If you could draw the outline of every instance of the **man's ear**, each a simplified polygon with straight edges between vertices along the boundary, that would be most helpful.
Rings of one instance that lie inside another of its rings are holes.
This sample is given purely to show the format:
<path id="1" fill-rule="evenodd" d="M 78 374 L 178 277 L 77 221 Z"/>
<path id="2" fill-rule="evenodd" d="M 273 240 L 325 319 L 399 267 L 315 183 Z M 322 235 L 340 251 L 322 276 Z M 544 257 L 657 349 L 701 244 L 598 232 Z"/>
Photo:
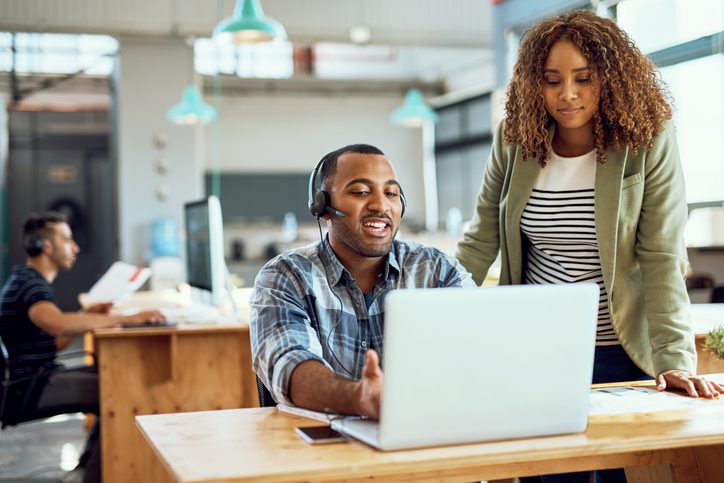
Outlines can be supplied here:
<path id="1" fill-rule="evenodd" d="M 43 248 L 42 253 L 48 255 L 52 254 L 52 252 L 53 248 L 51 243 L 48 239 L 42 238 L 43 244 Z"/>

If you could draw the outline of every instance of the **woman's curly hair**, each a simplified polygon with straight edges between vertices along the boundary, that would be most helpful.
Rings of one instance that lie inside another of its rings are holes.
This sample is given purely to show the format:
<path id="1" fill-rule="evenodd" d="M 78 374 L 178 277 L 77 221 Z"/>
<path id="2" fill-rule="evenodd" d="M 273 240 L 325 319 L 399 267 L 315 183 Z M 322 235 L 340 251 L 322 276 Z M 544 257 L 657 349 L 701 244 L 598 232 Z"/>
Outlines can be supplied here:
<path id="1" fill-rule="evenodd" d="M 661 131 L 666 120 L 672 117 L 669 94 L 650 60 L 636 47 L 626 33 L 610 20 L 602 18 L 588 10 L 574 10 L 557 17 L 543 21 L 528 31 L 520 48 L 512 79 L 508 87 L 506 105 L 506 119 L 503 132 L 505 142 L 520 146 L 525 159 L 535 158 L 544 167 L 552 149 L 547 127 L 554 121 L 545 108 L 542 86 L 544 66 L 551 48 L 559 40 L 569 41 L 577 47 L 588 61 L 592 74 L 600 80 L 600 94 L 598 111 L 593 118 L 594 143 L 599 163 L 606 163 L 605 150 L 610 146 L 619 149 L 627 145 L 635 154 L 639 148 L 651 149 L 654 136 Z"/>

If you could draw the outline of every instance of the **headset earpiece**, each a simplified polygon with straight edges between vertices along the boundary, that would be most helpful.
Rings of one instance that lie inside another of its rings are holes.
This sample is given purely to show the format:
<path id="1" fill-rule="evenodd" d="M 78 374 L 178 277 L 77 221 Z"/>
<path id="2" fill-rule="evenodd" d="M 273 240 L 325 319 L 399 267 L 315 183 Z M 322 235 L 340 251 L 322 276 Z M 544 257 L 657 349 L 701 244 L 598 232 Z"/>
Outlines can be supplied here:
<path id="1" fill-rule="evenodd" d="M 34 257 L 39 255 L 44 251 L 45 240 L 35 231 L 29 233 L 25 236 L 23 241 L 24 247 L 27 253 L 30 257 Z"/>
<path id="2" fill-rule="evenodd" d="M 310 175 L 308 190 L 308 208 L 311 215 L 319 219 L 326 214 L 330 214 L 341 218 L 346 216 L 346 214 L 332 207 L 330 202 L 329 193 L 316 187 L 316 182 L 319 172 L 327 157 L 326 155 L 318 163 Z M 405 214 L 407 203 L 401 187 L 400 186 L 401 218 Z"/>
<path id="3" fill-rule="evenodd" d="M 327 192 L 316 187 L 316 180 L 319 172 L 326 159 L 325 155 L 318 163 L 310 176 L 308 192 L 308 206 L 310 214 L 316 218 L 320 218 L 327 214 L 342 218 L 346 216 L 346 214 L 331 207 L 330 202 L 329 195 Z"/>

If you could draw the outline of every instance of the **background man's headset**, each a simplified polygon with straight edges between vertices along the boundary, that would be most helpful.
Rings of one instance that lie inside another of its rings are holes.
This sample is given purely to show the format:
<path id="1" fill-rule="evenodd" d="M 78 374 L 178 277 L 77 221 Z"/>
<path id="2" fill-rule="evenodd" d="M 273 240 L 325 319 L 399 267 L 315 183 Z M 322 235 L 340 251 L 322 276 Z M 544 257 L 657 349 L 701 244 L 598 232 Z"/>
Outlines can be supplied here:
<path id="1" fill-rule="evenodd" d="M 330 214 L 337 217 L 342 218 L 346 216 L 346 214 L 332 207 L 330 203 L 330 197 L 328 192 L 316 186 L 318 176 L 321 169 L 329 155 L 325 155 L 317 164 L 310 176 L 308 191 L 308 206 L 310 214 L 318 219 L 326 214 Z M 404 216 L 406 208 L 406 199 L 400 186 L 401 216 Z"/>
<path id="2" fill-rule="evenodd" d="M 316 186 L 318 174 L 327 159 L 330 155 L 325 155 L 317 164 L 310 176 L 308 194 L 308 206 L 310 214 L 317 218 L 320 232 L 320 242 L 322 237 L 320 218 L 326 214 L 330 214 L 337 217 L 342 218 L 346 216 L 346 214 L 334 208 L 330 204 L 330 198 L 329 193 Z M 325 340 L 328 349 L 338 364 L 350 377 L 354 377 L 351 371 L 340 361 L 335 352 L 330 345 L 329 340 L 332 334 L 341 322 L 342 318 L 340 313 L 337 320 L 333 326 L 329 331 Z M 406 207 L 406 199 L 400 186 L 401 217 L 404 215 Z M 331 290 L 338 302 L 341 310 L 343 306 L 341 299 L 333 290 Z M 324 265 L 325 275 L 329 277 L 326 265 Z"/>
<path id="3" fill-rule="evenodd" d="M 45 241 L 38 231 L 46 225 L 42 218 L 36 218 L 31 222 L 32 226 L 30 227 L 26 226 L 26 232 L 23 238 L 23 245 L 26 252 L 30 257 L 35 257 L 43 252 Z"/>

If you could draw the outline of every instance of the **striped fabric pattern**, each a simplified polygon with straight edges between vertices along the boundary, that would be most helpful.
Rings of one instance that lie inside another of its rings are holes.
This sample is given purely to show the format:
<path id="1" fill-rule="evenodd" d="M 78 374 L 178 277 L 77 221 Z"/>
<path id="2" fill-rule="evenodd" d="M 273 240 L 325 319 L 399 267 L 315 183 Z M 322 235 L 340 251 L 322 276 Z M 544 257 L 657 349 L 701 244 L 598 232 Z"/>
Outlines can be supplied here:
<path id="1" fill-rule="evenodd" d="M 29 267 L 23 266 L 17 266 L 13 271 L 0 293 L 0 333 L 9 353 L 9 366 L 11 378 L 16 378 L 33 374 L 44 368 L 54 367 L 57 349 L 55 338 L 37 326 L 30 320 L 28 312 L 35 303 L 43 301 L 53 302 L 54 296 L 52 288 L 41 274 Z"/>
<path id="2" fill-rule="evenodd" d="M 534 189 L 523 213 L 520 228 L 529 241 L 524 284 L 548 284 L 594 282 L 600 286 L 600 294 L 596 345 L 615 345 L 619 343 L 611 323 L 607 294 L 603 279 L 595 229 L 595 189 L 552 190 Z"/>

